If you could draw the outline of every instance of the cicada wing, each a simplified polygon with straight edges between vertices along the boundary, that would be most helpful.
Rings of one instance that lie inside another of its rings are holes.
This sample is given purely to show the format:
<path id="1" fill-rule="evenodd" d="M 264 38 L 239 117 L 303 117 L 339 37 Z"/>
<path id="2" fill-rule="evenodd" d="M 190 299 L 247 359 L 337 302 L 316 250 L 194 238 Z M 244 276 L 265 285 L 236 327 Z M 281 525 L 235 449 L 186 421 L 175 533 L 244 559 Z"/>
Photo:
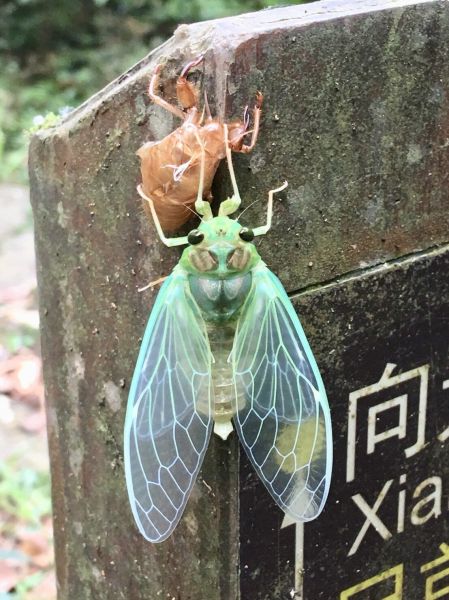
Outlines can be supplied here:
<path id="1" fill-rule="evenodd" d="M 136 522 L 143 536 L 153 542 L 163 541 L 171 534 L 182 514 L 204 457 L 211 431 L 211 354 L 204 322 L 197 305 L 190 295 L 186 276 L 181 272 L 175 272 L 168 279 L 160 291 L 150 317 L 142 343 L 130 390 L 125 424 L 124 441 L 125 470 L 129 499 Z"/>
<path id="2" fill-rule="evenodd" d="M 280 282 L 265 266 L 254 270 L 252 288 L 243 308 L 237 327 L 232 354 L 235 383 L 235 425 L 242 444 L 257 473 L 279 506 L 296 521 L 307 521 L 316 518 L 323 508 L 328 494 L 332 465 L 332 439 L 330 415 L 325 389 L 314 358 L 298 318 L 288 297 Z"/>

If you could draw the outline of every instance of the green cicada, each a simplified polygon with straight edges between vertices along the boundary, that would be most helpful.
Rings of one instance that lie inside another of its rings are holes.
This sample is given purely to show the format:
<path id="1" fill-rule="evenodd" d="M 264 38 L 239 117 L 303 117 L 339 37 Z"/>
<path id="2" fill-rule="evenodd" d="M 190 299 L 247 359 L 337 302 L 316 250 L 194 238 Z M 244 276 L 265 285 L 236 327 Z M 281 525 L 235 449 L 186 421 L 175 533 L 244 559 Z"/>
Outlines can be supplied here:
<path id="1" fill-rule="evenodd" d="M 161 542 L 171 534 L 181 517 L 203 460 L 212 430 L 225 440 L 235 426 L 244 448 L 257 473 L 280 508 L 295 521 L 310 521 L 319 515 L 327 498 L 332 468 L 332 437 L 329 407 L 320 373 L 298 318 L 286 293 L 278 279 L 265 265 L 252 242 L 254 237 L 266 234 L 271 226 L 273 195 L 288 185 L 269 192 L 267 224 L 251 230 L 230 218 L 241 202 L 228 149 L 228 161 L 234 195 L 221 203 L 218 216 L 214 218 L 209 204 L 202 200 L 202 175 L 200 179 L 196 209 L 202 217 L 201 225 L 186 237 L 166 239 L 160 227 L 151 200 L 147 197 L 160 238 L 168 246 L 187 245 L 178 264 L 162 286 L 150 316 L 141 347 L 130 390 L 125 427 L 125 470 L 130 503 L 138 527 L 145 538 L 153 542 Z M 204 151 L 200 171 L 204 174 Z"/>

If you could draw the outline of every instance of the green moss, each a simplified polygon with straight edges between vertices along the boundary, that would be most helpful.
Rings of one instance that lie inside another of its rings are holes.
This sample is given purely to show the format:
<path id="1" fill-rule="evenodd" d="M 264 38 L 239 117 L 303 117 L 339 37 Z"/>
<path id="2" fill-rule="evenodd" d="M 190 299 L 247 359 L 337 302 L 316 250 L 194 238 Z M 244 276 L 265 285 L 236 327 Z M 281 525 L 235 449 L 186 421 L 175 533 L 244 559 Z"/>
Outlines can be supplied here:
<path id="1" fill-rule="evenodd" d="M 58 115 L 53 112 L 49 112 L 44 116 L 35 118 L 32 126 L 25 132 L 31 135 L 37 132 L 57 126 L 61 121 L 61 115 Z"/>

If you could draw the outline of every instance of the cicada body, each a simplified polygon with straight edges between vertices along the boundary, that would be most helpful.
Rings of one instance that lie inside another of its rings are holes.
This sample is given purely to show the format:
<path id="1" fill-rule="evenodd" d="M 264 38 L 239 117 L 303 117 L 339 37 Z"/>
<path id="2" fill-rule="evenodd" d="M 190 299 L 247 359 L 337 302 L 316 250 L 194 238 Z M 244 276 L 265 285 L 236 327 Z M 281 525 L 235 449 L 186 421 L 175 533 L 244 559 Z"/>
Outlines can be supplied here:
<path id="1" fill-rule="evenodd" d="M 202 147 L 205 153 L 205 167 L 203 185 L 203 197 L 207 200 L 211 200 L 211 188 L 213 179 L 219 164 L 226 154 L 225 146 L 224 125 L 218 118 L 212 118 L 207 102 L 204 113 L 200 112 L 195 87 L 186 79 L 190 69 L 201 61 L 202 57 L 184 68 L 177 82 L 177 94 L 179 103 L 183 110 L 169 104 L 156 93 L 160 68 L 157 67 L 150 83 L 149 91 L 150 99 L 183 120 L 182 125 L 160 141 L 151 141 L 144 144 L 137 152 L 141 160 L 142 192 L 152 200 L 161 225 L 164 231 L 176 231 L 191 217 L 198 190 Z M 233 151 L 247 153 L 251 151 L 257 140 L 262 101 L 262 95 L 258 92 L 254 109 L 254 125 L 250 145 L 244 144 L 244 138 L 247 134 L 249 125 L 248 114 L 246 108 L 243 120 L 236 121 L 227 125 L 228 141 Z M 145 201 L 144 208 L 148 206 Z"/>
<path id="2" fill-rule="evenodd" d="M 270 192 L 267 225 L 250 230 L 229 217 L 240 202 L 236 188 L 233 197 L 222 203 L 218 217 L 212 217 L 209 205 L 199 202 L 196 207 L 203 213 L 202 223 L 185 238 L 173 238 L 188 245 L 179 262 L 160 290 L 146 329 L 130 390 L 125 429 L 125 466 L 130 503 L 139 530 L 151 542 L 161 542 L 171 534 L 182 514 L 202 463 L 212 430 L 225 440 L 234 427 L 255 470 L 280 508 L 295 521 L 308 521 L 317 517 L 322 510 L 328 494 L 332 462 L 332 447 L 330 414 L 324 386 L 315 360 L 298 318 L 286 293 L 278 279 L 265 265 L 252 242 L 254 236 L 265 234 L 270 227 L 274 191 Z"/>

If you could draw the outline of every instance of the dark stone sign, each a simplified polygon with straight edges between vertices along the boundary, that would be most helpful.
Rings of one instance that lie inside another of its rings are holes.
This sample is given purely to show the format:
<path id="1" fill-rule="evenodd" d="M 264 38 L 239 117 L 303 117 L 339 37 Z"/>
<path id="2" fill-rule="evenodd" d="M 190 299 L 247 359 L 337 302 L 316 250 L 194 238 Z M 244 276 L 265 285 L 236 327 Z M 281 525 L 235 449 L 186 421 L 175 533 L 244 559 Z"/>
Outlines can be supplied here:
<path id="1" fill-rule="evenodd" d="M 334 425 L 335 445 L 334 475 L 327 507 L 317 520 L 304 526 L 287 524 L 242 457 L 241 480 L 241 599 L 368 600 L 430 600 L 449 597 L 449 528 L 448 513 L 449 479 L 449 250 L 448 246 L 368 270 L 361 275 L 294 297 L 294 302 L 311 341 L 327 387 Z"/>

